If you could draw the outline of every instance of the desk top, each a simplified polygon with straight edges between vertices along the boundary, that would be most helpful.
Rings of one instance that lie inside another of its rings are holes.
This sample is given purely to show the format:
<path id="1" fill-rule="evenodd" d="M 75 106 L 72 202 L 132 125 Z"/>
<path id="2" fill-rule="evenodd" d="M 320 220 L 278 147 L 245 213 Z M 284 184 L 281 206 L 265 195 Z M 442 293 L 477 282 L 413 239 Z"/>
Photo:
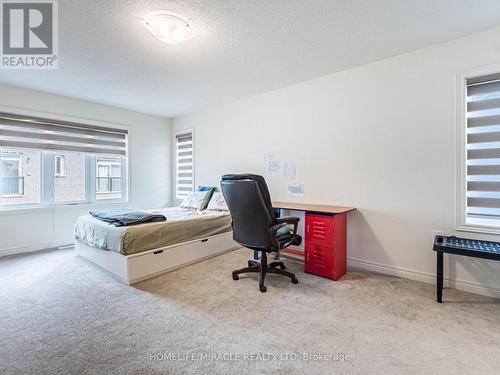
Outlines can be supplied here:
<path id="1" fill-rule="evenodd" d="M 352 207 L 347 207 L 326 205 L 304 204 L 299 203 L 283 202 L 271 202 L 274 208 L 286 209 L 302 211 L 309 211 L 329 213 L 333 214 L 337 214 L 344 213 L 356 210 L 356 208 Z"/>

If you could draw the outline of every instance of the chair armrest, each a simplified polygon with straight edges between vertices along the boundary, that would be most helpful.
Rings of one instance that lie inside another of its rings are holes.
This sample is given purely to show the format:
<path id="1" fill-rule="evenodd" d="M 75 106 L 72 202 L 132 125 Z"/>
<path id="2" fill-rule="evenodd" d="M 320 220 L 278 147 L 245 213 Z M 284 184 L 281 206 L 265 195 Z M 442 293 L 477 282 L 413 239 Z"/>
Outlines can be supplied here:
<path id="1" fill-rule="evenodd" d="M 300 218 L 296 217 L 281 217 L 275 219 L 276 223 L 276 224 L 269 228 L 270 236 L 275 237 L 278 230 L 279 229 L 289 224 L 293 224 L 294 226 L 293 232 L 294 236 L 297 232 L 298 224 Z"/>
<path id="2" fill-rule="evenodd" d="M 279 252 L 280 246 L 276 236 L 278 229 L 279 229 L 289 224 L 293 224 L 293 236 L 295 237 L 297 233 L 298 225 L 300 218 L 296 217 L 281 217 L 275 219 L 276 224 L 269 228 L 269 233 L 271 240 Z M 288 247 L 292 241 L 284 245 L 283 248 Z"/>
<path id="3" fill-rule="evenodd" d="M 281 218 L 277 218 L 274 220 L 278 223 L 290 223 L 288 224 L 298 223 L 300 219 L 301 218 L 296 217 L 279 217 Z"/>
<path id="4" fill-rule="evenodd" d="M 289 224 L 293 224 L 294 227 L 293 232 L 294 236 L 297 232 L 298 227 L 298 223 L 300 220 L 301 219 L 297 217 L 293 217 L 289 216 L 291 217 L 286 217 L 276 218 L 276 222 L 279 224 L 285 224 L 283 225 Z"/>

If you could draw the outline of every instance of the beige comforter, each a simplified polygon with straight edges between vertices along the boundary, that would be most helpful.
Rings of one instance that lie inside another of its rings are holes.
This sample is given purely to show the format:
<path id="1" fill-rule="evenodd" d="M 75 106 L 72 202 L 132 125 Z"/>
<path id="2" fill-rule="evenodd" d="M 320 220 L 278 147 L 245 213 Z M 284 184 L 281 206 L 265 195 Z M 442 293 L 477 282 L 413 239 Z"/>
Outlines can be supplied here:
<path id="1" fill-rule="evenodd" d="M 203 238 L 231 231 L 231 215 L 227 212 L 211 211 L 207 210 L 199 211 L 177 207 L 164 208 L 166 209 L 148 210 L 148 212 L 161 214 L 166 217 L 168 221 L 141 224 L 127 227 L 116 227 L 95 218 L 89 215 L 81 216 L 77 221 L 74 228 L 74 238 L 81 241 L 90 246 L 116 252 L 127 255 L 197 239 Z"/>

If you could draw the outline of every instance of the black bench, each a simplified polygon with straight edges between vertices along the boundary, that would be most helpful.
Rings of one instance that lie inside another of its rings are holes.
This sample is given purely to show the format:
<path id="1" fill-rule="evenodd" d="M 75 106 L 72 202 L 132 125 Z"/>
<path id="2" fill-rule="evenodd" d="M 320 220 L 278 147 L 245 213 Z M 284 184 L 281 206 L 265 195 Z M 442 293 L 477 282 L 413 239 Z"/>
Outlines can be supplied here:
<path id="1" fill-rule="evenodd" d="M 443 281 L 443 254 L 446 253 L 472 257 L 496 260 L 500 260 L 500 243 L 494 242 L 460 238 L 453 236 L 436 236 L 434 243 L 433 250 L 436 251 L 437 259 L 437 302 L 442 303 Z"/>

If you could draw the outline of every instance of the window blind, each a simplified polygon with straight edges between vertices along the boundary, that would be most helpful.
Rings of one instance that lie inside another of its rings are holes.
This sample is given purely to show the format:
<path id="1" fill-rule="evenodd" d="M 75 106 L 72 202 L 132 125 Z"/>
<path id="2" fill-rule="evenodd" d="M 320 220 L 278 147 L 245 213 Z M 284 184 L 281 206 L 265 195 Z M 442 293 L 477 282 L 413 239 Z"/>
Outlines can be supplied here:
<path id="1" fill-rule="evenodd" d="M 479 217 L 495 219 L 500 219 L 500 73 L 486 76 L 472 78 L 467 80 L 467 97 L 466 101 L 467 115 L 467 128 L 466 149 L 467 153 L 466 176 L 466 200 L 467 204 L 466 213 L 468 217 Z"/>
<path id="2" fill-rule="evenodd" d="M 103 127 L 85 124 L 18 115 L 0 112 L 0 147 L 11 147 L 30 148 L 42 150 L 51 150 L 126 155 L 128 130 Z"/>
<path id="3" fill-rule="evenodd" d="M 189 192 L 193 191 L 194 186 L 193 165 L 193 133 L 184 133 L 182 134 L 176 135 L 176 199 L 183 199 Z"/>

